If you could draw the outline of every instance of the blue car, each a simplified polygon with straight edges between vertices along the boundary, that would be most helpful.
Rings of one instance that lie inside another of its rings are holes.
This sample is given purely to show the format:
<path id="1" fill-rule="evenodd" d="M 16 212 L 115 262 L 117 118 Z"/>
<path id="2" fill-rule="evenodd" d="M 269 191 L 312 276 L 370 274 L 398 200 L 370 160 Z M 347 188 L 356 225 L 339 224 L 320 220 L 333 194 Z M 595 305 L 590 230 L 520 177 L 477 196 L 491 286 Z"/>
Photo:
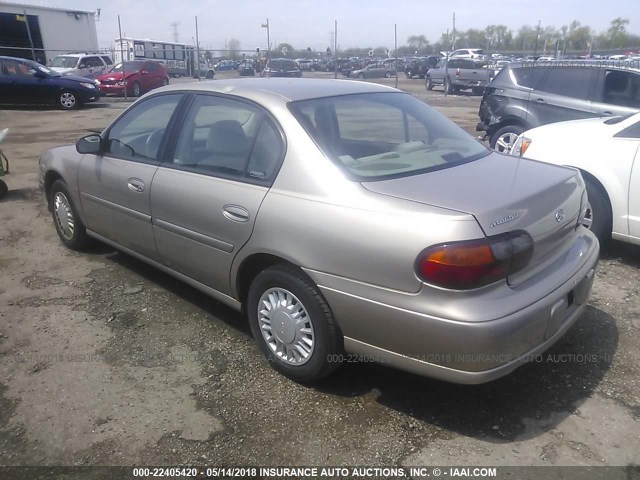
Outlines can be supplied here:
<path id="1" fill-rule="evenodd" d="M 84 77 L 64 76 L 36 62 L 20 58 L 0 56 L 0 104 L 15 104 L 19 105 L 36 104 L 42 104 L 55 105 L 60 108 L 67 110 L 75 108 L 83 104 L 97 101 L 100 97 L 99 88 L 95 81 Z"/>

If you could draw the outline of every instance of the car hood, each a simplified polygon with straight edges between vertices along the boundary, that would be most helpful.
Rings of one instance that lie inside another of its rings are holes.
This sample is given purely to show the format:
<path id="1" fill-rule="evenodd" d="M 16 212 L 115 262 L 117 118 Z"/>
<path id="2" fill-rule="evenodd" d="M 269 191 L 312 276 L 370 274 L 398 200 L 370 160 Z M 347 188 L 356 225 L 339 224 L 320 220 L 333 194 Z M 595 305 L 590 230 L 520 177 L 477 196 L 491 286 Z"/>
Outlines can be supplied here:
<path id="1" fill-rule="evenodd" d="M 52 70 L 63 75 L 68 73 L 71 72 L 76 71 L 76 69 L 74 68 L 70 68 L 54 67 L 50 67 L 51 69 Z"/>
<path id="2" fill-rule="evenodd" d="M 116 81 L 124 79 L 123 78 L 123 73 L 121 72 L 111 72 L 109 73 L 103 74 L 97 77 L 96 76 L 97 80 L 112 80 Z M 127 72 L 127 77 L 131 76 L 134 72 Z"/>
<path id="3" fill-rule="evenodd" d="M 583 204 L 584 182 L 578 170 L 496 153 L 491 154 L 472 162 L 423 174 L 383 181 L 362 183 L 366 189 L 378 193 L 473 215 L 486 235 L 491 236 L 518 230 L 526 231 L 534 242 L 534 254 L 531 261 L 531 266 L 543 262 L 555 253 L 577 228 L 579 216 L 585 208 Z"/>
<path id="4" fill-rule="evenodd" d="M 546 125 L 529 130 L 523 135 L 532 139 L 561 139 L 565 142 L 569 139 L 574 138 L 578 141 L 582 142 L 586 139 L 590 142 L 594 141 L 594 138 L 610 137 L 617 132 L 626 121 L 610 124 L 605 123 L 614 119 L 614 117 L 609 116 L 568 121 L 555 123 Z"/>

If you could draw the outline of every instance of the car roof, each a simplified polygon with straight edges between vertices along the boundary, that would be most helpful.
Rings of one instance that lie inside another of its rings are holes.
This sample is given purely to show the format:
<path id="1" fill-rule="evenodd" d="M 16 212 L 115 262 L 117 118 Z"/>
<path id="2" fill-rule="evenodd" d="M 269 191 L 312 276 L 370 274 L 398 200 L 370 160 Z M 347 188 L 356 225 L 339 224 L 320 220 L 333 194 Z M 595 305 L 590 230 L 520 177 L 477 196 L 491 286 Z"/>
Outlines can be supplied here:
<path id="1" fill-rule="evenodd" d="M 631 61 L 627 62 L 623 61 L 607 60 L 550 60 L 536 66 L 536 65 L 531 62 L 513 62 L 509 64 L 509 67 L 513 69 L 529 67 L 546 68 L 556 67 L 559 68 L 567 68 L 571 67 L 576 68 L 603 68 L 629 71 L 640 72 L 640 62 Z M 633 65 L 637 62 L 637 66 Z"/>
<path id="2" fill-rule="evenodd" d="M 342 95 L 366 93 L 401 92 L 391 87 L 371 83 L 348 80 L 298 78 L 251 78 L 247 79 L 214 80 L 170 85 L 161 89 L 162 92 L 177 91 L 212 92 L 239 96 L 256 101 L 263 101 L 269 98 L 273 99 L 277 98 L 287 101 L 295 101 Z"/>

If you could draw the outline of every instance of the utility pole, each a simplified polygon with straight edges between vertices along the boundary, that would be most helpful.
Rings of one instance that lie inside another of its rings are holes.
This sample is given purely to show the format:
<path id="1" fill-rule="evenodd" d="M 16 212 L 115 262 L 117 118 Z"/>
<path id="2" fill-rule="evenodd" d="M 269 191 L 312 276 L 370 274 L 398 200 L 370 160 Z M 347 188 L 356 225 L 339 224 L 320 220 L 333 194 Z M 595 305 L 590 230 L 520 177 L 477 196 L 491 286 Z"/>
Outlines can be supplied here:
<path id="1" fill-rule="evenodd" d="M 452 47 L 451 45 L 452 51 L 455 50 L 456 32 L 456 23 L 455 12 L 453 12 L 453 21 L 452 40 Z"/>
<path id="2" fill-rule="evenodd" d="M 397 47 L 397 24 L 394 24 L 394 46 L 395 68 L 395 88 L 398 88 L 398 68 Z"/>
<path id="3" fill-rule="evenodd" d="M 30 29 L 29 25 L 28 16 L 26 12 L 26 10 L 23 10 L 24 15 L 24 19 L 28 36 L 30 44 L 32 56 L 32 60 L 36 62 L 36 58 L 34 46 Z"/>
<path id="4" fill-rule="evenodd" d="M 337 79 L 338 60 L 337 51 L 337 20 L 334 20 L 334 51 L 333 49 L 334 55 L 334 79 Z"/>
<path id="5" fill-rule="evenodd" d="M 125 71 L 125 67 L 124 48 L 122 36 L 121 23 L 120 17 L 118 14 L 118 24 L 120 40 L 121 56 L 122 67 L 123 71 L 124 87 L 124 93 L 125 101 L 127 101 L 127 83 Z"/>
<path id="6" fill-rule="evenodd" d="M 179 39 L 178 26 L 180 22 L 173 22 L 170 24 L 173 28 L 173 33 L 174 41 L 175 43 L 179 43 Z"/>
<path id="7" fill-rule="evenodd" d="M 196 15 L 195 17 L 195 27 L 196 39 L 195 37 L 196 43 L 196 61 L 195 61 L 197 69 L 197 78 L 199 82 L 201 80 L 200 63 L 200 52 L 199 45 L 198 24 L 198 20 Z"/>
<path id="8" fill-rule="evenodd" d="M 266 24 L 261 24 L 262 28 L 266 28 L 267 32 L 267 61 L 269 60 L 270 56 L 270 31 L 269 20 L 267 17 Z"/>

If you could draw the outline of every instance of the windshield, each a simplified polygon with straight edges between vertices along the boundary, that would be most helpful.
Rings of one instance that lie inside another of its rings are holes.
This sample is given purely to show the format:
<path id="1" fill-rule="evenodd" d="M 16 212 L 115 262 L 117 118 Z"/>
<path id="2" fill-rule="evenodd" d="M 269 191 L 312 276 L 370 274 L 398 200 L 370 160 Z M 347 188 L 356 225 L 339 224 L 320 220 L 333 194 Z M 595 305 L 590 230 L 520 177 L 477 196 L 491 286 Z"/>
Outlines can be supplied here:
<path id="1" fill-rule="evenodd" d="M 124 68 L 126 73 L 134 72 L 139 71 L 142 65 L 142 62 L 124 62 Z M 117 63 L 110 72 L 122 72 L 123 70 L 123 64 L 121 63 Z"/>
<path id="2" fill-rule="evenodd" d="M 51 63 L 51 67 L 58 68 L 76 68 L 78 61 L 78 57 L 66 56 L 58 56 L 53 59 Z"/>
<path id="3" fill-rule="evenodd" d="M 449 120 L 422 102 L 404 93 L 373 93 L 349 95 L 293 102 L 289 104 L 290 110 L 323 151 L 347 172 L 348 176 L 358 181 L 380 180 L 423 173 L 448 167 L 475 160 L 490 154 L 488 149 Z"/>

